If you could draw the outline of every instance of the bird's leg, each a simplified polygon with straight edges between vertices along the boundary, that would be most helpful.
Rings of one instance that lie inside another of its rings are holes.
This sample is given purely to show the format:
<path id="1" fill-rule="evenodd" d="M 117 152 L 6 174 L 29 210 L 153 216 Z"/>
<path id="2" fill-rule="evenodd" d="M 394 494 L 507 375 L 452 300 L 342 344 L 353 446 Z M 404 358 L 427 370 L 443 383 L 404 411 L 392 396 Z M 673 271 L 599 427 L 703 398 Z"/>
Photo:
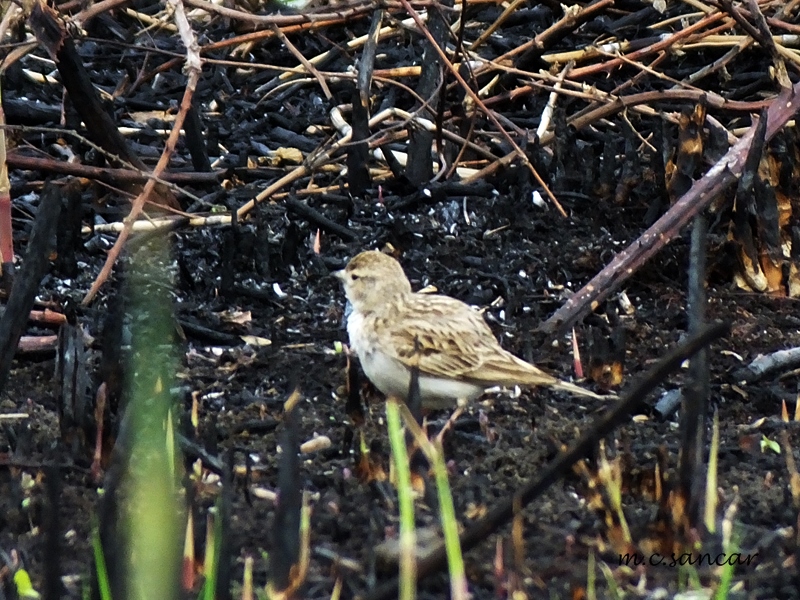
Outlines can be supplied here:
<path id="1" fill-rule="evenodd" d="M 463 413 L 464 409 L 462 406 L 458 406 L 453 412 L 445 424 L 440 432 L 436 435 L 436 441 L 440 444 L 442 444 L 444 436 L 448 430 L 452 428 L 453 425 L 458 418 Z"/>

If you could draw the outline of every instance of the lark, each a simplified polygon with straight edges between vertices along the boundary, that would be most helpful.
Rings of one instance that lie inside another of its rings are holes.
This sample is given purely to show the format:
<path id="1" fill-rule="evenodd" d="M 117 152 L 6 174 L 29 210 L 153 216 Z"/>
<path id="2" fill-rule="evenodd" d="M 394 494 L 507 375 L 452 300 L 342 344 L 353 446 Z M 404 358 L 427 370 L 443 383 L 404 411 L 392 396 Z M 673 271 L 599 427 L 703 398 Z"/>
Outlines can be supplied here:
<path id="1" fill-rule="evenodd" d="M 412 366 L 416 364 L 419 371 L 419 386 L 423 408 L 430 410 L 450 408 L 474 400 L 490 387 L 546 386 L 596 398 L 602 397 L 571 383 L 565 382 L 518 358 L 501 347 L 483 318 L 467 304 L 448 296 L 415 293 L 400 264 L 393 258 L 378 251 L 365 251 L 354 257 L 344 269 L 336 273 L 353 308 L 346 321 L 351 349 L 357 354 L 367 378 L 384 394 L 407 400 Z"/>

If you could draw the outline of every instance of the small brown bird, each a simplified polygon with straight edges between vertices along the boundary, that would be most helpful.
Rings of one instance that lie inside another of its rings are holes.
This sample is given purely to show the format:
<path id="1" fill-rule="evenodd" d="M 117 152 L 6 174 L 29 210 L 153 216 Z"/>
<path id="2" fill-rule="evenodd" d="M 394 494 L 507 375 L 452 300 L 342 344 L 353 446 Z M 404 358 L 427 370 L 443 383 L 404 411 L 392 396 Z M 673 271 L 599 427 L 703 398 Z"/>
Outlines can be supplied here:
<path id="1" fill-rule="evenodd" d="M 547 386 L 595 398 L 604 398 L 576 385 L 561 381 L 503 349 L 482 317 L 465 303 L 447 296 L 414 293 L 402 268 L 396 260 L 378 251 L 365 251 L 353 258 L 344 269 L 334 274 L 342 281 L 346 295 L 352 306 L 347 322 L 350 345 L 359 358 L 365 374 L 382 393 L 405 399 L 408 395 L 412 365 L 418 364 L 420 393 L 424 409 L 443 409 L 478 398 L 487 388 L 498 386 Z"/>

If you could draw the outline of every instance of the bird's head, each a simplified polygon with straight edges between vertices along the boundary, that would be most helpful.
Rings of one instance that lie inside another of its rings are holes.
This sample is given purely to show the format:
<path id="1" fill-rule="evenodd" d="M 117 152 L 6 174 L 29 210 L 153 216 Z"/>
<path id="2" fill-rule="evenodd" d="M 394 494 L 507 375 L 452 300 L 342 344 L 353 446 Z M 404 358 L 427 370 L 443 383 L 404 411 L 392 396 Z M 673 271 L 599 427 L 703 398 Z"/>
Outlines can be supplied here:
<path id="1" fill-rule="evenodd" d="M 349 261 L 345 269 L 333 273 L 342 282 L 346 296 L 356 311 L 363 312 L 373 312 L 386 303 L 400 296 L 411 293 L 411 286 L 400 264 L 393 258 L 378 251 L 366 251 L 359 254 Z"/>

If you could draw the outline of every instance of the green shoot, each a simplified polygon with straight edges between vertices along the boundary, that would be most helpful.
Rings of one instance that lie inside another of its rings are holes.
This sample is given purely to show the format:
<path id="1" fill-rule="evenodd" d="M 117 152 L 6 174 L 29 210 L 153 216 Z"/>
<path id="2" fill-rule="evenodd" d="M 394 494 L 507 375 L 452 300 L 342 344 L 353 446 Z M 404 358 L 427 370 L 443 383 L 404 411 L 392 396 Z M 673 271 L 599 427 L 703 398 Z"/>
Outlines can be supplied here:
<path id="1" fill-rule="evenodd" d="M 409 462 L 403 431 L 401 424 L 398 401 L 390 397 L 386 404 L 386 408 L 388 432 L 396 474 L 400 519 L 399 545 L 400 549 L 400 600 L 414 600 L 416 593 L 416 568 L 415 549 L 416 541 L 414 507 L 414 501 Z"/>

